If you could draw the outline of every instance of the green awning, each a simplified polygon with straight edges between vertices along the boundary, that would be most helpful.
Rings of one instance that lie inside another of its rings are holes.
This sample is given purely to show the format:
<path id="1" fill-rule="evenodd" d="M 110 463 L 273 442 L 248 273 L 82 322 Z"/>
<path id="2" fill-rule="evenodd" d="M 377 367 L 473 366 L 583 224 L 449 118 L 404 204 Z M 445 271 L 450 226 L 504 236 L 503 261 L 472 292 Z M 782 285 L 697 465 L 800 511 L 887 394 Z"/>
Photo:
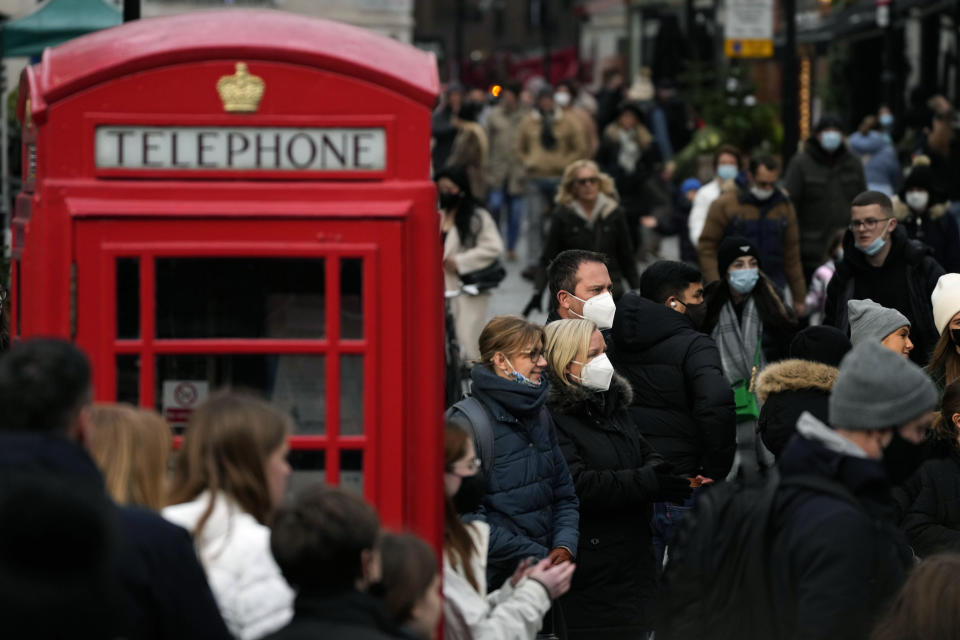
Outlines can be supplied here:
<path id="1" fill-rule="evenodd" d="M 2 56 L 7 57 L 28 57 L 39 56 L 46 47 L 53 47 L 73 38 L 92 32 L 118 25 L 123 21 L 120 9 L 106 0 L 50 0 L 36 11 L 22 18 L 2 24 Z"/>

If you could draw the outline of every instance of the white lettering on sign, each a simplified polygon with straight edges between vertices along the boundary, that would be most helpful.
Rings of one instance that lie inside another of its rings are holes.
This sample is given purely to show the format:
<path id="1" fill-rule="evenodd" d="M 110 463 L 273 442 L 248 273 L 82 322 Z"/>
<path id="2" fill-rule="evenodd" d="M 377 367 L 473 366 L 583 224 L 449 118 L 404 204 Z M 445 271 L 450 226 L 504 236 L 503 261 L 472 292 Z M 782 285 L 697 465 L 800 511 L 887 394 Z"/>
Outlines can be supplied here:
<path id="1" fill-rule="evenodd" d="M 386 136 L 384 128 L 340 128 L 178 127 L 97 126 L 95 137 L 95 151 L 96 167 L 106 169 L 170 170 L 240 170 L 329 171 L 382 171 L 386 165 Z"/>

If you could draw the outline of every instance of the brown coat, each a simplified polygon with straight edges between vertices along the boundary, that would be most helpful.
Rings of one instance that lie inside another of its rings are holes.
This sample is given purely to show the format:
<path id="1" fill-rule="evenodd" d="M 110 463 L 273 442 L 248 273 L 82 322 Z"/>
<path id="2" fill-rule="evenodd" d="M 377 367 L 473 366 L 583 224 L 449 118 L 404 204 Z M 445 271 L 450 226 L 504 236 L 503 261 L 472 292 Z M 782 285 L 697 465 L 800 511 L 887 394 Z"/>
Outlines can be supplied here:
<path id="1" fill-rule="evenodd" d="M 573 162 L 584 157 L 586 152 L 584 135 L 573 117 L 556 108 L 550 116 L 553 123 L 553 134 L 556 139 L 556 146 L 550 150 L 544 149 L 541 143 L 542 117 L 539 111 L 534 110 L 523 121 L 517 143 L 517 153 L 528 177 L 561 177 L 565 168 Z"/>
<path id="2" fill-rule="evenodd" d="M 785 278 L 795 301 L 804 301 L 806 294 L 806 283 L 803 273 L 799 243 L 799 232 L 796 214 L 792 204 L 778 189 L 770 200 L 772 205 L 763 218 L 767 225 L 779 228 L 780 246 L 763 246 L 768 234 L 758 231 L 751 233 L 750 229 L 761 229 L 758 223 L 761 219 L 759 204 L 750 193 L 734 188 L 727 188 L 711 205 L 698 244 L 698 250 L 705 283 L 719 280 L 721 276 L 718 270 L 717 252 L 720 243 L 726 235 L 730 234 L 731 226 L 735 221 L 745 229 L 734 229 L 734 234 L 748 236 L 759 248 L 761 266 L 773 280 L 777 280 L 779 275 Z M 777 268 L 778 263 L 783 269 Z"/>

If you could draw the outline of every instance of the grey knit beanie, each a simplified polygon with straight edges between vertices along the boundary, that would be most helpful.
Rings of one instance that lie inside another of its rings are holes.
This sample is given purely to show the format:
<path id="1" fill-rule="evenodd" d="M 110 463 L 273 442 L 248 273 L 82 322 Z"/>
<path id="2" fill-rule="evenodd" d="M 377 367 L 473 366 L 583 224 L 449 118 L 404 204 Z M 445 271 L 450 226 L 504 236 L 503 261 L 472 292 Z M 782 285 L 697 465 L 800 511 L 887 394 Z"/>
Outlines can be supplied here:
<path id="1" fill-rule="evenodd" d="M 904 315 L 895 309 L 886 308 L 874 302 L 870 299 L 862 300 L 849 300 L 847 304 L 850 329 L 850 340 L 854 346 L 866 340 L 881 342 L 888 336 L 903 326 L 911 327 L 911 323 Z"/>
<path id="2" fill-rule="evenodd" d="M 867 341 L 855 346 L 841 361 L 839 372 L 829 400 L 829 422 L 832 427 L 850 430 L 874 430 L 900 426 L 936 407 L 938 402 L 938 394 L 931 380 L 921 368 L 909 360 L 873 341 Z"/>

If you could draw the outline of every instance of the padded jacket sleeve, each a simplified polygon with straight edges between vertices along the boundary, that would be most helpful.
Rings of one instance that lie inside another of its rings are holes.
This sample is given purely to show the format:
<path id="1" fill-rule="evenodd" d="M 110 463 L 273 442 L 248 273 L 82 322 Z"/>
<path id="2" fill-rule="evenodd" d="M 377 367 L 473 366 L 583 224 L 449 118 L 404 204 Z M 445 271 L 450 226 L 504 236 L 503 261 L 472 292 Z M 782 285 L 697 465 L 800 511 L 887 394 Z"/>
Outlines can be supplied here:
<path id="1" fill-rule="evenodd" d="M 918 475 L 920 483 L 919 492 L 903 518 L 902 525 L 914 550 L 918 556 L 923 557 L 944 551 L 960 552 L 960 531 L 946 526 L 939 514 L 939 504 L 943 501 L 950 500 L 949 496 L 940 495 L 929 466 L 924 466 Z"/>
<path id="2" fill-rule="evenodd" d="M 577 552 L 579 537 L 579 502 L 570 472 L 560 447 L 555 426 L 548 412 L 544 409 L 542 414 L 547 421 L 551 441 L 553 445 L 551 453 L 554 467 L 553 489 L 554 493 L 554 506 L 553 510 L 554 524 L 552 544 L 554 548 L 559 547 L 566 547 L 574 557 Z"/>
<path id="3" fill-rule="evenodd" d="M 701 434 L 702 451 L 701 462 L 704 475 L 715 480 L 722 480 L 731 468 L 735 452 L 736 418 L 733 392 L 723 373 L 718 349 L 710 337 L 702 335 L 692 341 L 684 359 L 684 374 L 689 392 L 692 398 L 692 413 Z"/>

